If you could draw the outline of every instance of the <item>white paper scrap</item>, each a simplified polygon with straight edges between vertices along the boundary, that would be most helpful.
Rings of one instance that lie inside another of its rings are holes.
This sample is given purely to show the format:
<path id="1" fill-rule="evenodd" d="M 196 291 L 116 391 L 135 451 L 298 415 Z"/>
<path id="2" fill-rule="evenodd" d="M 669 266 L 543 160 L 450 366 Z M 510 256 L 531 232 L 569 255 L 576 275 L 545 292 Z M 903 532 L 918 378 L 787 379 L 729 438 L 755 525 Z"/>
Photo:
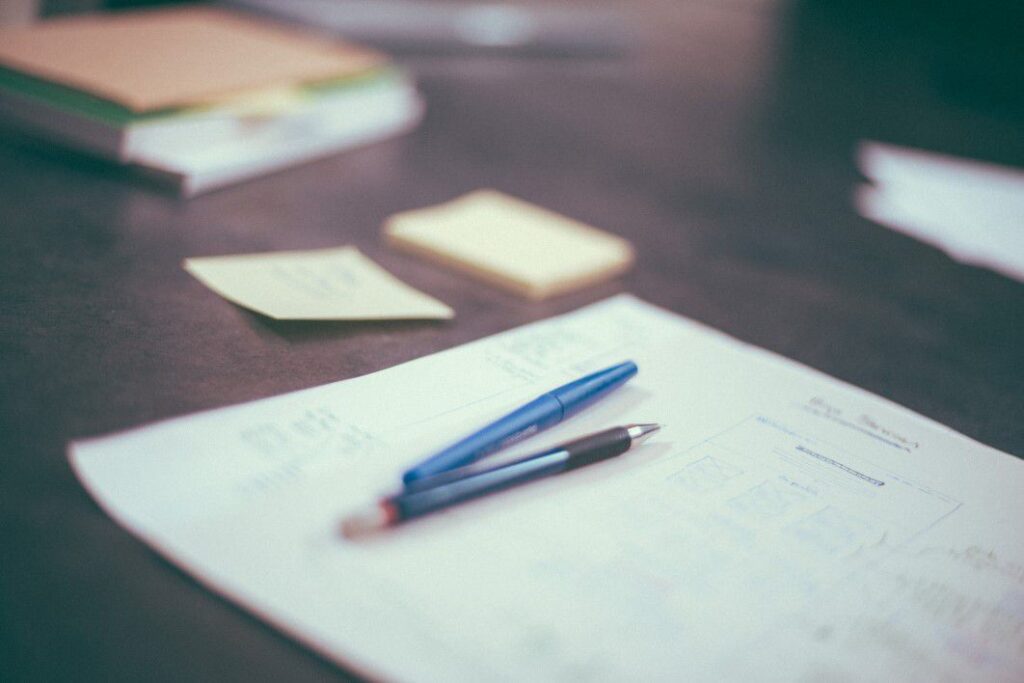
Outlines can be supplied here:
<path id="1" fill-rule="evenodd" d="M 859 169 L 873 182 L 858 187 L 853 200 L 857 209 L 864 217 L 938 247 L 959 262 L 985 267 L 1024 282 L 1024 171 L 975 161 L 879 143 L 869 142 L 861 145 L 858 158 Z"/>

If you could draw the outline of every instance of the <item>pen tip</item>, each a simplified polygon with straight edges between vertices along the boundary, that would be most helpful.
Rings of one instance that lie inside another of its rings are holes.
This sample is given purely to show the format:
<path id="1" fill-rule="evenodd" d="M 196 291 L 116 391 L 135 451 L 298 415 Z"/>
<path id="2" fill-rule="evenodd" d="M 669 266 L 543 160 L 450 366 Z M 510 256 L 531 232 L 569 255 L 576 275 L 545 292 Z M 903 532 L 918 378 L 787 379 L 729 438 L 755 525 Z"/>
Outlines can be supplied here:
<path id="1" fill-rule="evenodd" d="M 383 504 L 375 503 L 350 515 L 342 521 L 340 529 L 342 534 L 347 538 L 355 538 L 387 527 L 392 520 Z"/>
<path id="2" fill-rule="evenodd" d="M 636 443 L 640 441 L 661 429 L 661 425 L 654 423 L 645 423 L 641 424 L 634 424 L 627 427 L 629 435 L 634 443 Z"/>

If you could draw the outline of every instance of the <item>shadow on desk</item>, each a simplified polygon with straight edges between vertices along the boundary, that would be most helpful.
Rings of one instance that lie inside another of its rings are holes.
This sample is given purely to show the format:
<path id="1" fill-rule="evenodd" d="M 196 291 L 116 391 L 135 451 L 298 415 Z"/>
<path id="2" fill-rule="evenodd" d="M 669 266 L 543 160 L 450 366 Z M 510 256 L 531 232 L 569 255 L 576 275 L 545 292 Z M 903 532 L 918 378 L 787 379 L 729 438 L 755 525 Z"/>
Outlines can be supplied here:
<path id="1" fill-rule="evenodd" d="M 770 116 L 787 140 L 811 147 L 849 150 L 858 139 L 871 138 L 1010 165 L 1024 165 L 1024 55 L 1019 29 L 1024 23 L 1024 4 L 992 1 L 933 4 L 914 0 L 851 3 L 828 0 L 804 0 L 790 5 L 784 25 Z"/>
<path id="2" fill-rule="evenodd" d="M 301 344 L 305 342 L 318 342 L 326 339 L 341 340 L 369 335 L 398 334 L 408 333 L 413 331 L 438 330 L 450 322 L 443 320 L 385 320 L 363 321 L 342 320 L 332 321 L 300 320 L 278 320 L 257 314 L 232 304 L 244 321 L 260 335 L 272 335 L 291 344 Z"/>

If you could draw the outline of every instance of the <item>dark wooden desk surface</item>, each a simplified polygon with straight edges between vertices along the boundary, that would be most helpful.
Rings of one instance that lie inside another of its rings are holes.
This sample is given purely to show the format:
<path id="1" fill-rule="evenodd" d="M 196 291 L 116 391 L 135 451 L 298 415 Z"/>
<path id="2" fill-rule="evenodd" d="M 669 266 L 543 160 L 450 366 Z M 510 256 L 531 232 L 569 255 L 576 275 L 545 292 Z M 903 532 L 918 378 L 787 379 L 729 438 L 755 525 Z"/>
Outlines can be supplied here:
<path id="1" fill-rule="evenodd" d="M 862 135 L 1020 164 L 1024 159 L 1020 120 L 995 107 L 972 107 L 935 79 L 936 56 L 924 34 L 874 31 L 871 17 L 849 16 L 825 3 L 778 8 L 768 3 L 665 3 L 645 16 L 649 39 L 631 59 L 584 61 L 438 58 L 413 61 L 430 106 L 424 126 L 408 136 L 185 202 L 142 185 L 104 164 L 4 137 L 0 148 L 0 679 L 303 680 L 343 678 L 347 675 L 196 584 L 116 526 L 89 498 L 66 465 L 65 444 L 71 439 L 359 375 L 627 291 L 875 392 L 1002 450 L 1024 455 L 1024 285 L 986 271 L 955 264 L 936 250 L 861 219 L 850 208 L 853 142 Z M 380 221 L 391 212 L 436 203 L 481 186 L 500 189 L 630 237 L 639 249 L 637 269 L 619 281 L 545 303 L 526 303 L 390 250 L 380 240 Z M 454 305 L 459 316 L 450 323 L 336 324 L 271 322 L 232 306 L 203 288 L 179 267 L 186 256 L 332 246 L 353 243 L 408 282 Z"/>

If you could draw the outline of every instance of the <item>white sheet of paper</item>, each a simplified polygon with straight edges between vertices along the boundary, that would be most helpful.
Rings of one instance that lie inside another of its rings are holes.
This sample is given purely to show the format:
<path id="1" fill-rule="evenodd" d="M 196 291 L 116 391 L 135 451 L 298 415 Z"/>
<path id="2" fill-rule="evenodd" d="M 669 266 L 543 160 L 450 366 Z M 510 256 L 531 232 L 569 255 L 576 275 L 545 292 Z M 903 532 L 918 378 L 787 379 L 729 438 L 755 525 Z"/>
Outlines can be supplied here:
<path id="1" fill-rule="evenodd" d="M 355 320 L 452 318 L 454 313 L 450 307 L 400 281 L 353 247 L 195 258 L 185 259 L 184 268 L 216 293 L 234 303 L 276 319 L 299 320 Z"/>
<path id="2" fill-rule="evenodd" d="M 876 396 L 624 295 L 586 308 L 359 378 L 71 444 L 70 459 L 83 484 L 114 518 L 211 589 L 232 599 L 329 658 L 374 676 L 400 680 L 662 680 L 715 681 L 782 680 L 1020 681 L 1024 675 L 1024 463 Z M 666 425 L 656 438 L 619 458 L 464 505 L 366 539 L 346 540 L 337 531 L 344 514 L 394 485 L 403 466 L 543 391 L 581 374 L 629 358 L 637 360 L 640 374 L 610 397 L 516 449 L 531 450 L 619 423 L 656 421 Z"/>
<path id="3" fill-rule="evenodd" d="M 872 142 L 862 144 L 857 158 L 862 172 L 873 182 L 857 188 L 854 202 L 859 213 L 869 219 L 938 247 L 957 261 L 988 268 L 1024 282 L 1024 171 L 917 150 Z"/>

